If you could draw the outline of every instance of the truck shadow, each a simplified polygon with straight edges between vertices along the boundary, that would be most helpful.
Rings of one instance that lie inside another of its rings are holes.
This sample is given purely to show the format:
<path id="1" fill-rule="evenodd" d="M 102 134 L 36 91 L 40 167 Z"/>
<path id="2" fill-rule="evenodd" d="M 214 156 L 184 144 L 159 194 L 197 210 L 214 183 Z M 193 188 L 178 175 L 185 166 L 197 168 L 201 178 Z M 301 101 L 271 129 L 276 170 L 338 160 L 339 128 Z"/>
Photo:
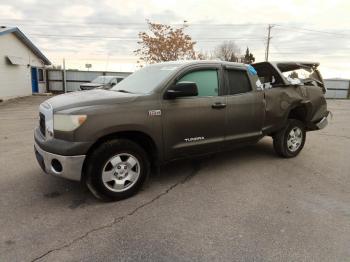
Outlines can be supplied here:
<path id="1" fill-rule="evenodd" d="M 196 170 L 213 164 L 220 165 L 231 165 L 235 162 L 247 162 L 254 163 L 254 160 L 258 159 L 266 161 L 272 161 L 270 160 L 278 158 L 273 149 L 272 141 L 268 138 L 265 138 L 256 144 L 250 145 L 245 147 L 237 148 L 229 150 L 188 159 L 175 160 L 163 166 L 162 167 L 160 173 L 152 173 L 150 180 L 152 181 L 161 179 L 166 181 L 168 179 L 175 177 L 181 177 L 185 174 L 191 173 L 191 169 L 197 172 Z"/>
<path id="2" fill-rule="evenodd" d="M 152 172 L 147 182 L 139 194 L 146 193 L 147 190 L 158 190 L 157 186 L 161 185 L 165 186 L 174 184 L 175 183 L 184 183 L 189 180 L 195 175 L 201 174 L 200 173 L 201 168 L 209 167 L 215 163 L 215 165 L 228 165 L 232 166 L 233 163 L 253 162 L 258 159 L 265 161 L 270 161 L 277 157 L 274 152 L 271 141 L 267 139 L 263 139 L 259 143 L 245 147 L 203 156 L 189 159 L 177 160 L 164 165 L 160 170 L 160 172 Z M 68 208 L 73 209 L 81 208 L 91 205 L 103 204 L 104 203 L 94 198 L 87 188 L 79 183 L 53 177 L 49 177 L 45 182 L 45 190 L 42 196 L 48 201 L 52 201 L 59 198 L 64 198 L 69 201 Z"/>

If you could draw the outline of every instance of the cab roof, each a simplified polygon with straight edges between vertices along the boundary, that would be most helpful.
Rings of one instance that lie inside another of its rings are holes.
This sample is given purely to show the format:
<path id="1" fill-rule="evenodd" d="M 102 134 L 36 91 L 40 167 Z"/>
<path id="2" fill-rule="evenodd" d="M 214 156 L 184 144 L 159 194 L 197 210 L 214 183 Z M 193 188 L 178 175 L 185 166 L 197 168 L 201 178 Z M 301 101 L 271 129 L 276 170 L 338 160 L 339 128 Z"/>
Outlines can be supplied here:
<path id="1" fill-rule="evenodd" d="M 180 60 L 178 61 L 173 61 L 163 62 L 155 64 L 153 65 L 177 65 L 181 67 L 184 67 L 192 65 L 204 64 L 208 64 L 221 65 L 234 67 L 244 69 L 248 68 L 247 67 L 247 65 L 242 63 L 232 62 L 223 61 L 217 60 Z"/>

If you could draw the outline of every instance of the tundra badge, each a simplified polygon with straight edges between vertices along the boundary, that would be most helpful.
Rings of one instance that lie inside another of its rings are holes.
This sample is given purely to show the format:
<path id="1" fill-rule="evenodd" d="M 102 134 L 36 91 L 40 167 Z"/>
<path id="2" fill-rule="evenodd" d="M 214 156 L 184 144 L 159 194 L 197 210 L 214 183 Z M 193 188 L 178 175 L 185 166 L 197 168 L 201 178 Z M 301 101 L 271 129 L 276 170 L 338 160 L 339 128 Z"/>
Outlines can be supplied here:
<path id="1" fill-rule="evenodd" d="M 196 141 L 203 140 L 206 138 L 202 137 L 194 137 L 190 138 L 186 138 L 184 139 L 186 143 L 187 142 L 191 142 Z"/>
<path id="2" fill-rule="evenodd" d="M 148 113 L 149 116 L 160 116 L 161 114 L 161 110 L 149 110 Z"/>

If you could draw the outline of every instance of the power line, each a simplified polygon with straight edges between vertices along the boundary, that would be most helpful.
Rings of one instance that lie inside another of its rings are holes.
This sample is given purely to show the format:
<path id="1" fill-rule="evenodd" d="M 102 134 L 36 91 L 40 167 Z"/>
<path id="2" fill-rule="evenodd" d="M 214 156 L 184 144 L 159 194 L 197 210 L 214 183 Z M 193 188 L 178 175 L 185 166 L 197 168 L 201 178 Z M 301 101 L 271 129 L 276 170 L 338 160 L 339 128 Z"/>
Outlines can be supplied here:
<path id="1" fill-rule="evenodd" d="M 333 32 L 318 30 L 310 29 L 299 27 L 292 26 L 280 25 L 277 24 L 276 26 L 281 27 L 283 27 L 285 31 L 286 30 L 285 28 L 293 29 L 295 30 L 317 33 L 332 35 L 334 35 L 350 37 L 350 34 L 345 34 L 341 33 Z"/>
<path id="2" fill-rule="evenodd" d="M 118 39 L 135 40 L 139 40 L 139 38 L 121 37 L 114 36 L 98 35 L 67 35 L 39 34 L 29 34 L 33 36 L 46 37 L 65 37 L 88 38 L 109 38 Z M 223 38 L 217 37 L 208 37 L 204 38 L 197 38 L 197 40 L 214 40 L 218 39 L 219 40 L 230 39 L 234 39 L 253 40 L 261 40 L 265 38 L 261 37 L 251 37 L 253 38 L 245 37 L 241 37 L 233 38 L 227 37 Z"/>
<path id="3" fill-rule="evenodd" d="M 51 29 L 51 34 L 35 33 L 27 35 L 40 39 L 50 39 L 54 38 L 58 39 L 91 40 L 91 39 L 98 40 L 124 41 L 136 42 L 141 39 L 131 36 L 116 36 L 114 30 L 110 27 L 112 26 L 117 30 L 119 26 L 122 31 L 126 27 L 132 30 L 146 30 L 147 26 L 146 22 L 124 22 L 102 21 L 95 22 L 89 21 L 85 23 L 81 21 L 74 22 L 70 21 L 54 21 L 49 23 L 38 20 L 2 19 L 0 17 L 0 21 L 15 21 L 22 25 L 30 31 L 38 32 L 38 29 L 30 29 L 38 26 L 49 27 L 53 28 L 57 27 L 61 29 L 65 28 L 69 29 L 77 26 L 81 26 L 84 28 L 91 28 L 90 32 L 94 32 L 96 26 L 100 26 L 101 29 L 110 30 L 113 34 L 92 35 L 88 34 L 57 34 L 57 30 L 53 35 Z M 286 55 L 290 54 L 297 55 L 309 54 L 309 51 L 298 51 L 292 48 L 282 48 L 282 52 L 273 45 L 278 52 L 270 51 L 272 35 L 272 28 L 275 26 L 282 31 L 296 31 L 313 34 L 331 35 L 335 38 L 346 37 L 350 37 L 348 34 L 327 31 L 317 30 L 300 27 L 277 24 L 277 25 L 269 25 L 267 38 L 263 36 L 251 34 L 251 38 L 248 33 L 244 38 L 243 36 L 237 37 L 192 37 L 193 41 L 208 47 L 219 41 L 226 40 L 254 42 L 253 45 L 257 45 L 256 41 L 263 43 L 263 39 L 267 39 L 265 53 L 266 62 L 271 54 Z M 203 27 L 213 30 L 221 28 L 238 28 L 237 32 L 246 27 L 258 27 L 265 26 L 262 24 L 253 24 L 249 23 L 243 24 L 228 24 L 192 23 L 194 24 L 188 23 L 190 29 L 198 29 L 203 30 Z M 177 25 L 180 26 L 184 24 L 169 24 L 173 26 Z M 279 39 L 274 34 L 274 41 Z M 47 31 L 46 29 L 42 29 L 41 33 Z M 257 49 L 254 53 L 261 53 Z M 88 30 L 81 30 L 88 33 Z M 140 27 L 135 29 L 134 26 Z M 76 30 L 72 30 L 77 32 L 80 30 Z"/>
<path id="4" fill-rule="evenodd" d="M 141 25 L 143 26 L 147 26 L 147 22 L 136 22 L 102 21 L 98 21 L 94 22 L 88 21 L 89 22 L 75 21 L 52 21 L 49 23 L 42 23 L 42 20 L 26 19 L 0 19 L 2 23 L 10 21 L 22 24 L 33 25 L 51 26 L 54 25 L 67 25 L 71 26 L 80 25 L 106 25 L 117 26 L 115 25 L 124 26 L 137 26 Z M 259 26 L 264 26 L 264 24 L 254 23 L 231 24 L 229 23 L 191 23 L 187 22 L 185 23 L 171 23 L 166 25 L 177 26 L 181 26 L 185 24 L 192 26 L 205 26 L 205 27 L 209 26 L 218 27 L 216 26 L 223 27 L 236 27 Z"/>
<path id="5" fill-rule="evenodd" d="M 71 38 L 76 39 L 76 38 L 87 39 L 108 39 L 117 40 L 132 41 L 136 41 L 140 40 L 139 38 L 125 37 L 110 36 L 104 35 L 69 35 L 39 34 L 30 34 L 28 35 L 40 38 L 60 38 L 67 39 Z M 215 37 L 209 38 L 211 37 L 207 37 L 205 38 L 191 38 L 195 41 L 197 41 L 214 42 L 220 40 L 258 40 L 260 41 L 264 38 L 254 37 L 250 38 L 248 37 L 242 37 L 232 38 L 228 37 L 222 38 Z"/>
<path id="6" fill-rule="evenodd" d="M 9 23 L 9 21 L 19 23 L 23 25 L 36 26 L 44 26 L 63 25 L 67 25 L 73 27 L 78 25 L 85 26 L 99 25 L 122 26 L 147 26 L 146 22 L 131 22 L 109 21 L 98 21 L 94 22 L 90 21 L 85 22 L 81 21 L 66 21 L 62 20 L 58 21 L 52 21 L 49 23 L 42 23 L 42 20 L 28 19 L 0 19 L 1 23 Z M 208 26 L 217 27 L 234 27 L 265 26 L 261 23 L 244 23 L 240 24 L 220 23 L 190 23 L 186 22 L 187 25 L 192 26 L 199 26 L 199 27 L 203 26 L 208 27 Z M 339 33 L 335 32 L 311 29 L 302 27 L 291 26 L 279 24 L 274 24 L 274 26 L 305 31 L 310 32 L 318 33 L 335 35 L 344 36 L 350 37 L 350 34 Z M 167 25 L 178 26 L 184 25 L 184 23 L 171 23 Z"/>

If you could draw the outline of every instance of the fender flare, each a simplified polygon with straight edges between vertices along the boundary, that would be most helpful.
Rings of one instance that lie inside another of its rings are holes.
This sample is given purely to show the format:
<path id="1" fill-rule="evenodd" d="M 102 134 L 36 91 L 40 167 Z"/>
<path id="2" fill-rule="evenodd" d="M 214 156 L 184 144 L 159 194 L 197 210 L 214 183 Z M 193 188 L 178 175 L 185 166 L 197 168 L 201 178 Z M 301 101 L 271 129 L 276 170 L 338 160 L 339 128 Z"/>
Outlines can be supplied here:
<path id="1" fill-rule="evenodd" d="M 310 100 L 305 100 L 307 101 L 302 101 L 295 103 L 292 104 L 286 112 L 284 118 L 285 123 L 286 123 L 291 112 L 292 111 L 297 108 L 300 107 L 301 107 L 305 110 L 306 114 L 304 120 L 305 123 L 311 122 L 310 121 L 312 117 L 312 112 L 313 106 Z"/>

